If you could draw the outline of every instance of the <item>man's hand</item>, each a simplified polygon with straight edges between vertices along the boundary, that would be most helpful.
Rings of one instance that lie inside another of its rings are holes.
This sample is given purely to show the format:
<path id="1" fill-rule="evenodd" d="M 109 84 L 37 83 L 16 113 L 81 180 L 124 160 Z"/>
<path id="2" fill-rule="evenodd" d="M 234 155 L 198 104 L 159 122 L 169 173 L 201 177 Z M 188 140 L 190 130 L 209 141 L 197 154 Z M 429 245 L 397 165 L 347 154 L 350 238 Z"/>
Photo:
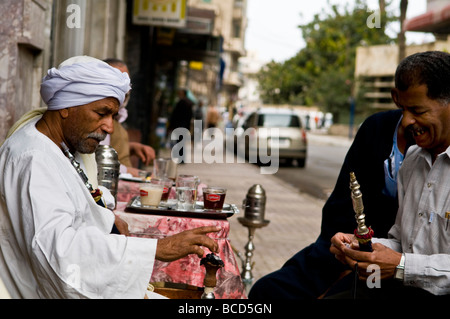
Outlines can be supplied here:
<path id="1" fill-rule="evenodd" d="M 129 236 L 129 231 L 128 224 L 122 219 L 119 216 L 115 215 L 115 224 L 118 230 L 122 235 Z"/>
<path id="2" fill-rule="evenodd" d="M 366 279 L 373 272 L 366 272 L 369 265 L 375 264 L 379 266 L 381 271 L 380 276 L 381 279 L 392 278 L 394 275 L 396 267 L 400 262 L 401 257 L 401 253 L 395 251 L 381 244 L 373 243 L 372 246 L 373 252 L 364 252 L 358 250 L 359 246 L 354 241 L 354 236 L 350 234 L 337 233 L 336 235 L 332 237 L 331 242 L 330 252 L 334 254 L 338 260 L 349 265 L 353 270 L 358 263 L 359 277 L 361 279 Z"/>
<path id="3" fill-rule="evenodd" d="M 134 177 L 140 177 L 139 173 L 140 171 L 140 169 L 132 167 L 126 167 L 127 171 L 126 171 L 127 173 L 132 175 Z"/>
<path id="4" fill-rule="evenodd" d="M 331 243 L 330 252 L 335 255 L 336 259 L 337 259 L 344 264 L 348 264 L 348 261 L 345 253 L 345 249 L 349 247 L 353 248 L 354 249 L 359 249 L 359 246 L 355 237 L 353 234 L 337 233 L 331 239 Z"/>
<path id="5" fill-rule="evenodd" d="M 139 143 L 140 142 L 129 142 L 130 154 L 131 155 L 135 155 L 139 157 L 139 158 L 145 165 L 149 165 L 151 161 L 156 157 L 155 152 L 153 148 L 147 145 Z"/>
<path id="6" fill-rule="evenodd" d="M 218 243 L 206 235 L 208 233 L 221 231 L 219 230 L 221 229 L 213 226 L 205 226 L 179 233 L 175 235 L 158 240 L 156 255 L 156 259 L 167 262 L 173 261 L 191 254 L 196 254 L 201 258 L 205 254 L 201 246 L 207 247 L 212 252 L 218 252 Z"/>

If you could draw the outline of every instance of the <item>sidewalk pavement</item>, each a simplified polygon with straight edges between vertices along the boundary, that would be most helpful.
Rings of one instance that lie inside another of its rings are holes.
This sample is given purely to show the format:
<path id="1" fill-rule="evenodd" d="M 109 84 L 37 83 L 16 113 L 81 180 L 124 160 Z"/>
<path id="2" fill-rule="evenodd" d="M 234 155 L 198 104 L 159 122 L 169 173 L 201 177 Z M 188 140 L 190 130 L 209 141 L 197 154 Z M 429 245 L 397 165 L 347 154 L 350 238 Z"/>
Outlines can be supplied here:
<path id="1" fill-rule="evenodd" d="M 308 138 L 309 143 L 313 144 L 322 145 L 336 145 L 348 147 L 352 144 L 353 140 L 353 138 L 349 138 L 348 136 L 330 135 L 329 136 L 326 132 L 320 131 L 316 131 L 312 132 L 309 132 L 307 136 Z"/>
<path id="2" fill-rule="evenodd" d="M 229 218 L 230 226 L 230 232 L 229 239 L 234 248 L 245 258 L 245 246 L 248 241 L 248 229 L 239 223 L 238 217 L 243 217 L 245 209 L 241 205 L 248 191 L 254 184 L 260 184 L 266 192 L 266 200 L 265 219 L 270 221 L 268 226 L 257 229 L 253 240 L 255 248 L 252 259 L 253 265 L 252 273 L 254 278 L 253 282 L 265 275 L 278 269 L 292 256 L 300 250 L 314 242 L 319 234 L 320 230 L 322 208 L 325 201 L 301 192 L 292 186 L 273 175 L 261 174 L 259 166 L 248 163 L 237 163 L 236 157 L 233 163 L 189 163 L 178 166 L 178 173 L 198 175 L 202 183 L 228 188 L 225 203 L 236 204 L 241 212 Z M 335 137 L 323 135 L 309 134 L 311 143 L 350 145 L 351 141 L 347 138 Z M 240 259 L 236 256 L 241 272 L 242 266 Z"/>

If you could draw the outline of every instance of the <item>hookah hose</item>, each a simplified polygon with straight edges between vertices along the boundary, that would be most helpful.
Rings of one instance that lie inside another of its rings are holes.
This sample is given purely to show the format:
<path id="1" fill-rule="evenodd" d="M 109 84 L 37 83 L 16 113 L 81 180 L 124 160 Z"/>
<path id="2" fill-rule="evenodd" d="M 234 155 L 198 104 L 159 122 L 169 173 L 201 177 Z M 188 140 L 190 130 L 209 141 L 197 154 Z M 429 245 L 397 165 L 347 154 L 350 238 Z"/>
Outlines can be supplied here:
<path id="1" fill-rule="evenodd" d="M 97 205 L 106 208 L 106 206 L 102 198 L 102 194 L 101 190 L 97 188 L 97 189 L 94 190 L 91 184 L 89 183 L 88 178 L 82 169 L 80 165 L 76 160 L 74 156 L 70 153 L 69 149 L 66 144 L 63 142 L 60 144 L 65 154 L 68 158 L 80 177 L 87 188 L 88 189 Z M 112 228 L 111 233 L 116 234 L 120 234 L 115 224 L 114 223 Z"/>

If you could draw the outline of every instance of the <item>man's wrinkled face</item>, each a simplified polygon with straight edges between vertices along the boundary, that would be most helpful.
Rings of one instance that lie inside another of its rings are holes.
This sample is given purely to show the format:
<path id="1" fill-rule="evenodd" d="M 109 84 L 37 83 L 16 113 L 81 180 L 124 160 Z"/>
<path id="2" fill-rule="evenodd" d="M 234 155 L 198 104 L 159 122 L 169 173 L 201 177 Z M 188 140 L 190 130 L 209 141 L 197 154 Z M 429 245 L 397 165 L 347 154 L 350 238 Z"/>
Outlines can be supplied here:
<path id="1" fill-rule="evenodd" d="M 438 100 L 430 99 L 427 95 L 428 90 L 426 85 L 417 85 L 409 88 L 406 91 L 394 90 L 392 95 L 395 102 L 403 111 L 402 125 L 412 133 L 417 145 L 429 151 L 435 156 L 445 151 L 450 144 L 450 105 L 444 103 Z"/>
<path id="2" fill-rule="evenodd" d="M 114 98 L 106 98 L 88 104 L 69 108 L 67 109 L 68 115 L 64 121 L 63 127 L 64 137 L 67 142 L 70 149 L 86 154 L 94 152 L 101 141 L 105 139 L 107 135 L 113 133 L 113 118 L 117 113 L 119 109 L 119 102 Z"/>

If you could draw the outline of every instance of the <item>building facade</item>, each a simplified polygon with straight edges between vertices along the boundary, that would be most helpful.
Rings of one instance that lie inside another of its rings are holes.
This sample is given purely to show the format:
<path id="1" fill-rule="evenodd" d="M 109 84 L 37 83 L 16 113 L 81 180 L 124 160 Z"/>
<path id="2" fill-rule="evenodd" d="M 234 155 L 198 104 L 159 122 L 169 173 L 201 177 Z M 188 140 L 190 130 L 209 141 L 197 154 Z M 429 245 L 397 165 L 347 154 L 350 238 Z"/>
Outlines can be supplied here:
<path id="1" fill-rule="evenodd" d="M 43 106 L 39 94 L 39 85 L 47 69 L 58 65 L 67 58 L 78 55 L 87 55 L 102 59 L 112 57 L 124 60 L 129 66 L 133 89 L 129 107 L 128 127 L 138 131 L 140 140 L 148 144 L 155 129 L 158 117 L 167 115 L 175 101 L 176 89 L 181 86 L 190 89 L 195 96 L 207 103 L 226 105 L 236 97 L 241 82 L 238 70 L 238 58 L 245 54 L 244 39 L 246 24 L 246 0 L 115 0 L 1 0 L 0 7 L 2 18 L 0 25 L 0 142 L 4 139 L 10 127 L 27 111 Z M 176 8 L 184 18 L 184 23 L 176 26 L 152 24 L 136 20 L 139 4 L 146 10 L 155 10 L 154 20 L 161 20 L 157 10 L 167 12 Z"/>
<path id="2" fill-rule="evenodd" d="M 394 77 L 398 62 L 399 50 L 397 45 L 379 45 L 375 46 L 361 47 L 357 48 L 355 71 L 355 77 L 358 81 L 358 88 L 363 90 L 364 97 L 368 104 L 376 110 L 392 109 L 396 107 L 391 98 L 391 88 L 394 87 Z M 450 52 L 450 3 L 446 0 L 427 0 L 427 11 L 423 14 L 405 21 L 404 25 L 405 31 L 418 32 L 429 32 L 434 35 L 435 41 L 422 44 L 408 45 L 405 52 L 406 56 L 419 52 L 434 50 Z"/>
<path id="3" fill-rule="evenodd" d="M 214 93 L 206 97 L 206 103 L 213 104 L 227 108 L 231 108 L 238 98 L 238 92 L 243 83 L 242 76 L 239 69 L 239 58 L 246 56 L 245 45 L 245 33 L 247 26 L 247 0 L 188 0 L 189 7 L 206 10 L 214 12 L 214 25 L 212 29 L 212 35 L 221 39 L 220 55 L 217 67 L 217 81 L 212 89 Z"/>
<path id="4" fill-rule="evenodd" d="M 43 71 L 48 65 L 51 43 L 50 38 L 51 34 L 52 0 L 5 0 L 0 2 L 0 13 L 2 17 L 0 23 L 0 143 L 4 139 L 10 127 L 27 111 L 40 106 L 39 87 Z"/>
<path id="5" fill-rule="evenodd" d="M 4 140 L 9 129 L 24 113 L 43 106 L 39 92 L 40 85 L 42 78 L 50 67 L 56 66 L 69 57 L 77 55 L 88 55 L 103 59 L 110 56 L 122 57 L 124 52 L 123 48 L 125 27 L 124 21 L 126 4 L 124 0 L 3 0 L 0 4 L 0 13 L 2 17 L 0 24 L 0 93 L 0 141 Z"/>

